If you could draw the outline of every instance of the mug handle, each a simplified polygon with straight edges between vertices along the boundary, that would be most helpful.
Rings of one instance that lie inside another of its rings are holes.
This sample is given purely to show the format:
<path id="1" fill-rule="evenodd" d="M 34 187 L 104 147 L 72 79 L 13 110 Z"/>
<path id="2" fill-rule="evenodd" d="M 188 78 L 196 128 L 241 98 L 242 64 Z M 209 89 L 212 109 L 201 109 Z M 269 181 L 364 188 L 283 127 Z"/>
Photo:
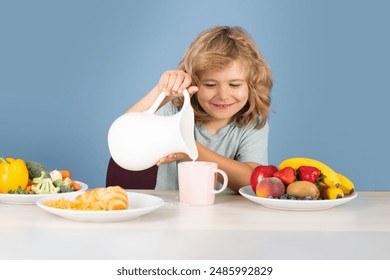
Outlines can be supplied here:
<path id="1" fill-rule="evenodd" d="M 217 169 L 213 172 L 221 174 L 223 178 L 223 184 L 221 188 L 222 189 L 217 190 L 213 189 L 212 192 L 212 193 L 216 194 L 220 193 L 226 189 L 228 182 L 228 177 L 226 173 L 222 170 L 221 169 Z"/>
<path id="2" fill-rule="evenodd" d="M 144 111 L 146 113 L 150 114 L 154 114 L 157 110 L 159 106 L 166 96 L 166 94 L 165 92 L 161 92 L 152 105 L 148 110 Z M 189 105 L 190 103 L 190 97 L 188 92 L 186 88 L 183 92 L 184 99 L 183 108 Z"/>

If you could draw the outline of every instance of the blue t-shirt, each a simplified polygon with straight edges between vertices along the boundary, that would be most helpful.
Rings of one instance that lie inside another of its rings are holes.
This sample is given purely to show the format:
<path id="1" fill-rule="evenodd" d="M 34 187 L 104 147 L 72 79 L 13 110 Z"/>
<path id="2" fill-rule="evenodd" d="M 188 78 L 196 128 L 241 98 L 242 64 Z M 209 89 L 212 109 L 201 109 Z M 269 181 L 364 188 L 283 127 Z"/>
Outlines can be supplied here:
<path id="1" fill-rule="evenodd" d="M 268 123 L 260 129 L 255 128 L 256 125 L 244 126 L 238 126 L 234 121 L 219 130 L 214 134 L 210 134 L 207 130 L 205 126 L 194 126 L 194 132 L 195 140 L 209 149 L 225 157 L 242 162 L 254 162 L 264 165 L 268 165 L 268 140 L 269 128 Z M 159 165 L 156 185 L 155 189 L 157 190 L 178 189 L 178 181 L 177 162 L 173 162 L 168 164 Z M 180 110 L 170 102 L 159 109 L 155 114 L 162 115 L 172 115 L 177 113 Z"/>

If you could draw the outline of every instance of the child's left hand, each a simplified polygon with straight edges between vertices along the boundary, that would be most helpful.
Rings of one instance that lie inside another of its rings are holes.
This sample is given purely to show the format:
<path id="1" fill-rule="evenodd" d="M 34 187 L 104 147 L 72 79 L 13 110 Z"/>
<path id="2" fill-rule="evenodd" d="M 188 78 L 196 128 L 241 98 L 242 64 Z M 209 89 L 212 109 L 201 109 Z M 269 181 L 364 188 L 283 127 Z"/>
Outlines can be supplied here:
<path id="1" fill-rule="evenodd" d="M 165 157 L 160 159 L 156 164 L 158 166 L 160 166 L 162 164 L 166 164 L 174 162 L 178 160 L 180 160 L 185 158 L 188 156 L 184 153 L 173 153 L 175 154 L 171 154 Z"/>

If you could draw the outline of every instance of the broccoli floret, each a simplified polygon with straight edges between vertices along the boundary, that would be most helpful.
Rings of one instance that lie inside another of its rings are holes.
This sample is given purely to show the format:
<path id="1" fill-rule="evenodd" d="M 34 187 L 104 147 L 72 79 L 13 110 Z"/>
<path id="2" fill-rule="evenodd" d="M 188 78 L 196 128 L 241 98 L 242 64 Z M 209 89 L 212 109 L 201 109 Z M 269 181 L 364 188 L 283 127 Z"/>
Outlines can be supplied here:
<path id="1" fill-rule="evenodd" d="M 66 186 L 71 187 L 71 184 L 72 180 L 71 179 L 67 177 L 67 178 L 64 179 L 63 182 Z"/>
<path id="2" fill-rule="evenodd" d="M 33 183 L 35 184 L 32 188 L 33 191 L 37 194 L 47 194 L 58 193 L 59 191 L 59 187 L 56 187 L 53 183 L 51 179 L 52 178 L 47 178 L 47 172 L 42 171 L 40 177 L 36 178 L 33 179 Z"/>
<path id="3" fill-rule="evenodd" d="M 41 176 L 41 172 L 45 172 L 46 174 L 46 178 L 50 177 L 49 176 L 48 172 L 44 165 L 35 161 L 26 161 L 25 163 L 27 167 L 29 175 L 29 179 L 32 180 Z"/>
<path id="4" fill-rule="evenodd" d="M 21 188 L 23 187 L 19 186 L 18 186 L 17 190 L 9 190 L 8 193 L 11 194 L 28 194 L 30 193 L 26 190 Z"/>
<path id="5" fill-rule="evenodd" d="M 66 180 L 57 180 L 53 182 L 56 187 L 59 187 L 59 192 L 62 193 L 68 192 L 72 192 L 75 190 L 70 186 L 71 180 L 68 178 L 64 179 Z"/>
<path id="6" fill-rule="evenodd" d="M 59 192 L 62 193 L 73 192 L 74 190 L 74 189 L 63 184 L 60 184 L 59 187 Z"/>

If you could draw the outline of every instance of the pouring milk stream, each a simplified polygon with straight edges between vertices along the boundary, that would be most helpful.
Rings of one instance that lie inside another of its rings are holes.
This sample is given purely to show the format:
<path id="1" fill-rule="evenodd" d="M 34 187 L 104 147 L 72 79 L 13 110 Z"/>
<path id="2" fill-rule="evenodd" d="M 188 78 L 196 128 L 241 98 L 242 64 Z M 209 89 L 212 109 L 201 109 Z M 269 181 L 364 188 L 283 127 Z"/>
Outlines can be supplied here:
<path id="1" fill-rule="evenodd" d="M 143 112 L 129 112 L 117 118 L 110 127 L 108 134 L 108 144 L 110 153 L 113 160 L 124 169 L 136 171 L 140 170 L 144 170 L 153 166 L 160 159 L 170 154 L 177 153 L 186 153 L 192 160 L 196 160 L 198 156 L 198 151 L 196 147 L 194 136 L 194 112 L 190 102 L 190 96 L 186 89 L 183 93 L 184 101 L 182 108 L 177 114 L 170 116 L 159 116 L 155 114 L 160 104 L 167 95 L 163 92 L 161 93 L 149 109 Z"/>

